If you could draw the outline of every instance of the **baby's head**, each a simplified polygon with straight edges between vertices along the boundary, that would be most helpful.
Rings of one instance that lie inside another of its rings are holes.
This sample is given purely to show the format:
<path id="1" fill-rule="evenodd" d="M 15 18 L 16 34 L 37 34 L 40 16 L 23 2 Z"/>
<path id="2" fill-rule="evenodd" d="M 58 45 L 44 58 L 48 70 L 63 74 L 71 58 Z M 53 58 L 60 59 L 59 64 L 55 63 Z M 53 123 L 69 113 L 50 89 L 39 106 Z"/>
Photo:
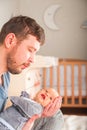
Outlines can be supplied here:
<path id="1" fill-rule="evenodd" d="M 56 90 L 52 88 L 47 88 L 45 89 L 41 89 L 36 95 L 34 99 L 36 101 L 42 105 L 44 107 L 54 100 L 55 98 L 59 96 Z"/>

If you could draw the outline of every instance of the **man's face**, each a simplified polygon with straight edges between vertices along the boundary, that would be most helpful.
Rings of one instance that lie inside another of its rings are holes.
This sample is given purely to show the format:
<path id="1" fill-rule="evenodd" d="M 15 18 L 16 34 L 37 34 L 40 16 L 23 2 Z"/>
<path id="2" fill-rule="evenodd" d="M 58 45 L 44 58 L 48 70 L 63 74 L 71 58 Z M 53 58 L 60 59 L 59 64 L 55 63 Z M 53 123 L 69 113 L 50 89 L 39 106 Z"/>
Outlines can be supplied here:
<path id="1" fill-rule="evenodd" d="M 14 47 L 10 52 L 7 57 L 7 67 L 8 71 L 12 73 L 13 74 L 18 74 L 22 72 L 22 70 L 23 70 L 28 67 L 30 66 L 30 64 L 34 62 L 34 57 L 36 53 L 40 48 L 40 44 L 37 40 L 36 37 L 35 37 L 31 35 L 30 35 L 24 40 L 20 42 L 22 43 L 17 43 Z"/>
<path id="2" fill-rule="evenodd" d="M 43 89 L 38 92 L 36 96 L 35 100 L 38 102 L 44 107 L 54 100 L 58 95 L 58 94 L 54 89 L 50 88 L 46 89 Z"/>

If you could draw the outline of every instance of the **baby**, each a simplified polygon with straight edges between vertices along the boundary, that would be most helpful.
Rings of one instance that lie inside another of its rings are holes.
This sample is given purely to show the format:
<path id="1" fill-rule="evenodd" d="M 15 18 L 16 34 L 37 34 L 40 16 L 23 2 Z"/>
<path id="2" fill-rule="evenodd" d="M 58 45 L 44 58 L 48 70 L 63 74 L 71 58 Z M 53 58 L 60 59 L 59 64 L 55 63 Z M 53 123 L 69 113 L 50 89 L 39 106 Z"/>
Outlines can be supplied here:
<path id="1" fill-rule="evenodd" d="M 41 89 L 36 95 L 33 100 L 34 100 L 39 103 L 44 107 L 54 100 L 55 98 L 59 96 L 59 95 L 55 89 L 51 88 L 47 88 L 45 89 Z"/>
<path id="2" fill-rule="evenodd" d="M 58 95 L 58 94 L 55 90 L 51 88 L 46 88 L 48 89 L 41 89 L 35 96 L 33 100 L 25 97 L 23 97 L 23 95 L 20 96 L 22 97 L 14 97 L 16 96 L 10 97 L 12 104 L 12 106 L 11 106 L 4 111 L 0 114 L 0 130 L 22 130 L 23 126 L 27 121 L 29 118 L 36 114 L 42 114 L 44 107 L 54 100 L 55 98 L 59 96 L 59 99 L 61 103 L 61 96 Z M 27 95 L 28 96 L 27 92 L 26 94 L 25 92 L 25 96 Z"/>

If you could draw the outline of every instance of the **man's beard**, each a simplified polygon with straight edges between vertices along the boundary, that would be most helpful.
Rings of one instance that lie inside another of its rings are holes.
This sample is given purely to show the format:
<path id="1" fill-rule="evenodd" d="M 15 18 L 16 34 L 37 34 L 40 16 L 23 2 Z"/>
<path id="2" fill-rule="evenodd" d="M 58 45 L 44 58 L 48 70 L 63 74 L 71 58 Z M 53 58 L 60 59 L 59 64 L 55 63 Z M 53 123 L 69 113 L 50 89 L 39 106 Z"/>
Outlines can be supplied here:
<path id="1" fill-rule="evenodd" d="M 7 68 L 10 73 L 15 74 L 20 74 L 22 71 L 20 67 L 19 69 L 16 63 L 16 61 L 14 61 L 14 58 L 8 58 L 7 63 Z"/>

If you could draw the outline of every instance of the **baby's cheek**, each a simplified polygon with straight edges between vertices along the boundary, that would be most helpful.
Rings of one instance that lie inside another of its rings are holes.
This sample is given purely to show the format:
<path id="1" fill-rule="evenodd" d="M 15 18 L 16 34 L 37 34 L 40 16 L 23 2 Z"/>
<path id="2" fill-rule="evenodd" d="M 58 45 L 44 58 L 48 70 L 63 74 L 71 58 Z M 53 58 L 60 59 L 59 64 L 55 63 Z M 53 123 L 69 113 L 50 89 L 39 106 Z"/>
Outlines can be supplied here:
<path id="1" fill-rule="evenodd" d="M 50 99 L 46 99 L 45 102 L 45 106 L 49 104 L 51 102 Z"/>

